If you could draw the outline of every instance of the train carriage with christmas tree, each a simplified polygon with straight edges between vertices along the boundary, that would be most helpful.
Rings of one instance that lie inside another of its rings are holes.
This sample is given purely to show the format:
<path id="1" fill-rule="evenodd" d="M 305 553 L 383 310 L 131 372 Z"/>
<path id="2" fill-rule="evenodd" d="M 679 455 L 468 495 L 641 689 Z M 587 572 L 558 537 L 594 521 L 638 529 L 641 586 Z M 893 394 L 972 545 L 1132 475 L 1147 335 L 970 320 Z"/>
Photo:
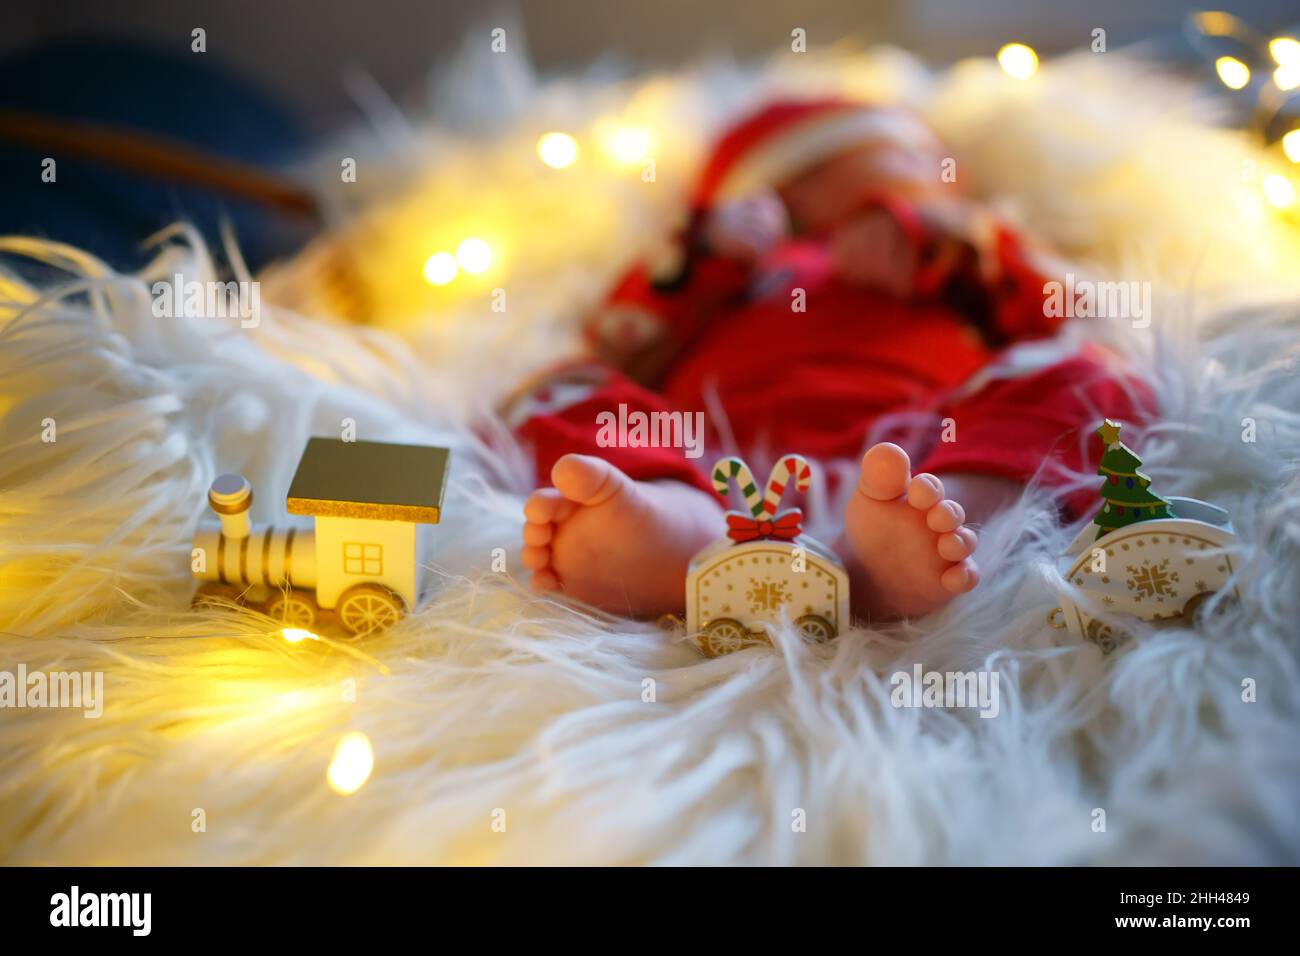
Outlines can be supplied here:
<path id="1" fill-rule="evenodd" d="M 1151 479 L 1140 471 L 1141 460 L 1119 440 L 1121 425 L 1107 419 L 1097 431 L 1105 447 L 1098 471 L 1104 480 L 1100 491 L 1102 503 L 1093 523 L 1083 528 L 1059 561 L 1064 586 L 1059 591 L 1060 606 L 1048 615 L 1053 627 L 1066 628 L 1111 650 L 1127 636 L 1113 621 L 1112 614 L 1130 614 L 1147 621 L 1190 618 L 1207 597 L 1231 584 L 1236 538 L 1227 512 L 1201 500 L 1178 497 L 1163 498 L 1150 490 Z"/>

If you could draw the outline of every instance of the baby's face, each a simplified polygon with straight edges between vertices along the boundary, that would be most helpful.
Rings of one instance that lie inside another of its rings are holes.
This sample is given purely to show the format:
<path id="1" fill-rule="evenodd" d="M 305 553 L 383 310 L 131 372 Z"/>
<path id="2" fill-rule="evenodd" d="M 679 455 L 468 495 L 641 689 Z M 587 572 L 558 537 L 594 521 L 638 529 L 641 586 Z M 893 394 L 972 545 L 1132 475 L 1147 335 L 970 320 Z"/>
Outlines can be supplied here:
<path id="1" fill-rule="evenodd" d="M 807 233 L 829 232 L 853 217 L 872 196 L 883 194 L 905 199 L 938 199 L 941 192 L 941 144 L 934 140 L 914 145 L 870 145 L 848 150 L 805 171 L 778 189 L 796 231 Z"/>

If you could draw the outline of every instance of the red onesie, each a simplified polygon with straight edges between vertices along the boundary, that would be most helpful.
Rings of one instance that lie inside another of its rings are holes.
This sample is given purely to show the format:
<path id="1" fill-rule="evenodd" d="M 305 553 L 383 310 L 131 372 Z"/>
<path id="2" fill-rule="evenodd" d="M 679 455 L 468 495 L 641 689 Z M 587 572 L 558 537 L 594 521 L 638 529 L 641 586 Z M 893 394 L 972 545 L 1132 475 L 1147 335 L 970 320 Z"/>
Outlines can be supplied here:
<path id="1" fill-rule="evenodd" d="M 912 242 L 921 264 L 911 294 L 902 299 L 844 282 L 833 273 L 826 240 L 792 238 L 768 254 L 755 271 L 695 248 L 670 282 L 653 282 L 644 266 L 629 271 L 586 330 L 591 339 L 630 334 L 667 343 L 674 357 L 650 389 L 637 384 L 616 369 L 584 363 L 558 370 L 530 389 L 507 417 L 535 454 L 539 481 L 545 482 L 556 458 L 574 451 L 607 459 L 636 479 L 677 479 L 710 491 L 706 470 L 723 450 L 720 434 L 729 437 L 737 451 L 771 457 L 790 451 L 822 459 L 857 458 L 880 434 L 872 428 L 893 412 L 917 412 L 927 425 L 907 443 L 916 472 L 971 472 L 1058 485 L 1065 475 L 1052 461 L 1075 471 L 1096 470 L 1081 451 L 1080 431 L 1090 434 L 1101 417 L 1140 422 L 1153 408 L 1149 391 L 1123 373 L 1114 359 L 1097 348 L 1014 373 L 1003 368 L 1007 346 L 1053 335 L 1063 320 L 1044 316 L 1044 278 L 1029 265 L 1015 236 L 1003 226 L 991 225 L 986 242 L 962 262 L 927 265 L 937 245 L 907 203 L 876 199 Z M 678 448 L 602 446 L 596 417 L 621 405 L 634 412 L 706 411 L 709 451 L 693 462 Z M 1087 510 L 1096 494 L 1085 488 L 1076 501 L 1061 501 L 1070 510 Z M 797 290 L 803 290 L 803 311 L 796 310 Z"/>

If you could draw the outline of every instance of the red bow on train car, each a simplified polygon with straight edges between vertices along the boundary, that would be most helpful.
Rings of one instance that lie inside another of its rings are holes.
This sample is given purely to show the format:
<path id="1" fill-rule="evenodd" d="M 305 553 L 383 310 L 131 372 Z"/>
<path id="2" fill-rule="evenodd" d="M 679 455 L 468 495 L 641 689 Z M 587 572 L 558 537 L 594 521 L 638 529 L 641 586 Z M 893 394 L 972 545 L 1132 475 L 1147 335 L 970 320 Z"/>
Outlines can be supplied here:
<path id="1" fill-rule="evenodd" d="M 727 534 L 734 542 L 739 543 L 762 539 L 792 540 L 801 533 L 802 513 L 800 509 L 792 508 L 770 518 L 765 515 L 758 518 L 754 518 L 737 511 L 730 511 L 725 514 L 728 527 Z"/>

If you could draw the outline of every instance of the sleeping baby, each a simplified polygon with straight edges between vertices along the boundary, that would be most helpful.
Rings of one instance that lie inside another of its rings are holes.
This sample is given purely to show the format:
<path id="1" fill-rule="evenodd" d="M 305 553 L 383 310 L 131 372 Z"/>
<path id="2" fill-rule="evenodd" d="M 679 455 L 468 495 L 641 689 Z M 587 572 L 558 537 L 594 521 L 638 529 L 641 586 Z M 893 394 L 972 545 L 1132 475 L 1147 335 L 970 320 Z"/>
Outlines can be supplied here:
<path id="1" fill-rule="evenodd" d="M 1070 471 L 1096 470 L 1084 459 L 1095 453 L 1082 438 L 1102 416 L 1140 422 L 1149 414 L 1150 396 L 1101 349 L 1056 355 L 1035 365 L 1008 360 L 1011 345 L 1054 335 L 1063 319 L 1044 305 L 1044 281 L 1014 233 L 960 193 L 945 147 L 919 118 L 906 110 L 828 98 L 772 102 L 723 134 L 697 178 L 687 223 L 666 262 L 642 263 L 629 270 L 585 327 L 594 358 L 556 369 L 524 389 L 507 416 L 535 457 L 540 487 L 526 501 L 522 559 L 536 589 L 562 593 L 612 611 L 649 617 L 681 610 L 689 560 L 725 532 L 724 508 L 703 468 L 712 460 L 680 449 L 600 441 L 600 416 L 707 411 L 707 446 L 764 458 L 792 451 L 822 461 L 862 458 L 836 547 L 850 575 L 855 613 L 874 620 L 926 614 L 978 585 L 973 528 L 1010 502 L 1036 474 L 1047 488 L 1062 488 Z M 934 424 L 909 453 L 893 442 L 868 443 L 868 436 L 900 412 Z M 1067 514 L 1076 502 L 1057 493 Z"/>

